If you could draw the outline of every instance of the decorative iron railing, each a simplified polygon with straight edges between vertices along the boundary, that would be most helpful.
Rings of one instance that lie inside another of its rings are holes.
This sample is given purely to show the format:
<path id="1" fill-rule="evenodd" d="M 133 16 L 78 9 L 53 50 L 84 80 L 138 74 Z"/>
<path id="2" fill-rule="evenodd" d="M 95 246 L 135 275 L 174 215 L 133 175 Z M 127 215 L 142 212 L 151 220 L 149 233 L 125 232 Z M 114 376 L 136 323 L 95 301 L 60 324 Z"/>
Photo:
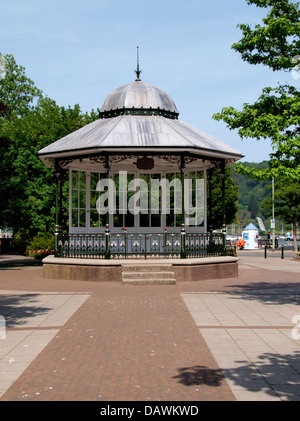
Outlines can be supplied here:
<path id="1" fill-rule="evenodd" d="M 213 256 L 221 256 L 225 254 L 226 243 L 224 234 L 220 233 L 205 233 L 193 234 L 187 233 L 182 228 L 180 233 L 168 233 L 166 230 L 162 233 L 127 233 L 125 229 L 122 233 L 111 233 L 107 227 L 105 233 L 97 234 L 61 234 L 56 231 L 56 238 L 55 257 L 82 258 L 89 258 L 94 259 L 103 258 L 107 259 L 116 258 L 132 258 L 145 257 L 180 258 L 204 257 Z"/>

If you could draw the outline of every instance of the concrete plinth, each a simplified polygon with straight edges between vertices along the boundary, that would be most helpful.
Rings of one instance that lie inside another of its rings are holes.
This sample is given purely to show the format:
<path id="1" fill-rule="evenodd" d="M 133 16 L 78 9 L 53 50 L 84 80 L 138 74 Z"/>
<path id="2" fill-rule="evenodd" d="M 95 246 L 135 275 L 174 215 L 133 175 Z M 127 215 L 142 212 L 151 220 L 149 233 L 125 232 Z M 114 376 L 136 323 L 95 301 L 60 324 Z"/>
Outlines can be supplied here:
<path id="1" fill-rule="evenodd" d="M 176 282 L 194 281 L 229 278 L 238 276 L 238 258 L 229 256 L 218 257 L 183 259 L 155 259 L 151 258 L 147 259 L 110 259 L 112 260 L 96 259 L 62 258 L 56 258 L 53 256 L 48 256 L 43 261 L 43 266 L 45 277 L 52 279 L 76 280 L 100 282 L 123 282 L 122 271 L 122 265 L 136 265 L 143 267 L 143 271 L 149 266 L 149 273 L 154 265 L 158 265 L 165 263 L 172 265 Z"/>

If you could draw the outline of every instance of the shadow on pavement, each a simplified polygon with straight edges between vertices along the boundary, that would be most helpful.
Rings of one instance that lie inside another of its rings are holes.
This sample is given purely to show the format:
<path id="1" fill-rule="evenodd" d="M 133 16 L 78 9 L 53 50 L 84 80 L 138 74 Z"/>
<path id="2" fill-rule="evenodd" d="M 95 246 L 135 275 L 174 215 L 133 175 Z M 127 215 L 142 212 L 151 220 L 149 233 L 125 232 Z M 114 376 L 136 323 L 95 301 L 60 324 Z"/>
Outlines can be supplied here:
<path id="1" fill-rule="evenodd" d="M 186 367 L 178 369 L 179 374 L 173 377 L 174 379 L 178 379 L 179 383 L 180 383 L 186 386 L 202 385 L 215 386 L 220 386 L 221 382 L 225 379 L 221 369 L 211 369 L 207 367 L 199 365 L 200 366 Z"/>
<path id="2" fill-rule="evenodd" d="M 234 287 L 236 290 L 221 291 L 220 293 L 224 292 L 226 295 L 230 295 L 235 299 L 234 295 L 247 300 L 256 300 L 262 303 L 270 305 L 287 304 L 295 304 L 300 305 L 300 282 L 289 283 L 285 282 L 257 282 L 253 283 L 248 283 L 245 285 L 227 285 L 230 287 Z"/>
<path id="3" fill-rule="evenodd" d="M 238 389 L 242 388 L 256 392 L 264 391 L 268 395 L 274 397 L 274 394 L 285 400 L 300 400 L 300 374 L 299 376 L 300 365 L 299 361 L 300 355 L 300 350 L 294 353 L 281 355 L 274 353 L 269 353 L 261 354 L 253 364 L 246 361 L 234 361 L 239 364 L 238 368 L 212 369 L 202 366 L 187 367 L 178 369 L 179 375 L 172 377 L 177 380 L 182 384 L 186 386 L 206 385 L 214 387 L 218 387 L 223 381 L 228 380 L 232 388 L 237 387 Z"/>
<path id="4" fill-rule="evenodd" d="M 21 294 L 23 295 L 4 296 L 0 296 L 0 315 L 4 318 L 6 327 L 9 328 L 19 326 L 26 323 L 28 320 L 28 318 L 33 318 L 42 314 L 44 314 L 54 309 L 41 306 L 41 302 L 36 298 L 40 295 L 36 294 Z"/>
<path id="5" fill-rule="evenodd" d="M 12 254 L 7 254 L 1 255 L 0 253 L 0 270 L 12 270 L 21 269 L 25 267 L 32 266 L 41 266 L 43 265 L 42 260 L 31 258 L 15 253 L 10 253 Z"/>

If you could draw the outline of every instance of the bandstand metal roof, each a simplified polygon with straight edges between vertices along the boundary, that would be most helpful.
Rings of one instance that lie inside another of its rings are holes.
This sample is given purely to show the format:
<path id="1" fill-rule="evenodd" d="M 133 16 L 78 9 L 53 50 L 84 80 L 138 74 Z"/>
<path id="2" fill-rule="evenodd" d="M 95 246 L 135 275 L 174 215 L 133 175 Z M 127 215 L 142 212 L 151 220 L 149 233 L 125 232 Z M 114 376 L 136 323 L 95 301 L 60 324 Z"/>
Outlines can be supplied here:
<path id="1" fill-rule="evenodd" d="M 167 110 L 178 114 L 178 112 L 175 104 L 169 95 L 158 87 L 142 81 L 138 80 L 137 81 L 120 86 L 110 93 L 105 100 L 101 108 L 101 112 L 125 108 L 131 109 L 132 108 L 143 108 L 147 109 L 149 108 Z"/>
<path id="2" fill-rule="evenodd" d="M 55 158 L 72 158 L 94 154 L 127 152 L 146 153 L 177 153 L 184 152 L 204 157 L 226 159 L 229 163 L 239 160 L 242 156 L 240 152 L 234 148 L 178 119 L 178 111 L 172 99 L 161 89 L 137 79 L 133 82 L 119 87 L 110 93 L 105 100 L 100 110 L 99 119 L 60 139 L 39 151 L 39 157 L 46 166 L 53 167 Z"/>

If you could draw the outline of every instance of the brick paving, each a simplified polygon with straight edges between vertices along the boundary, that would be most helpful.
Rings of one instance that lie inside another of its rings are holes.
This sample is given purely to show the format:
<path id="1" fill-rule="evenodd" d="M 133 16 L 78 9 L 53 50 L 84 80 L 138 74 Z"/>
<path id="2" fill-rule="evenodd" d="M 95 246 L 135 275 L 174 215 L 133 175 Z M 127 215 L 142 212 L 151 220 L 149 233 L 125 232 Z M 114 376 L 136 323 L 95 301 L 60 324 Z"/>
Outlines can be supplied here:
<path id="1" fill-rule="evenodd" d="M 47 325 L 41 320 L 39 325 L 33 321 L 39 315 L 41 308 L 47 308 L 43 316 L 48 317 L 55 308 L 46 300 L 45 305 L 31 306 L 30 325 L 18 324 L 12 319 L 7 328 L 7 337 L 18 332 L 44 333 L 53 329 L 53 334 L 29 364 L 0 397 L 2 401 L 34 400 L 55 401 L 230 401 L 244 398 L 232 390 L 232 384 L 224 372 L 213 348 L 213 337 L 208 334 L 207 326 L 200 329 L 183 298 L 187 294 L 199 294 L 243 291 L 247 293 L 255 291 L 283 291 L 299 294 L 299 271 L 288 272 L 283 264 L 282 269 L 274 271 L 258 266 L 265 261 L 261 256 L 256 268 L 254 255 L 250 263 L 251 254 L 240 254 L 241 269 L 237 278 L 179 283 L 175 285 L 143 286 L 131 286 L 114 283 L 107 283 L 55 280 L 45 279 L 41 267 L 0 267 L 0 289 L 2 297 L 19 295 L 23 300 L 18 309 L 20 314 L 26 298 L 35 294 L 36 299 L 42 299 L 50 293 L 55 297 L 85 296 L 83 302 L 79 304 L 62 320 L 51 315 L 53 322 Z M 231 320 L 221 326 L 223 330 L 232 329 Z M 0 349 L 4 346 L 5 340 L 0 340 Z M 287 265 L 292 263 L 286 258 Z"/>

